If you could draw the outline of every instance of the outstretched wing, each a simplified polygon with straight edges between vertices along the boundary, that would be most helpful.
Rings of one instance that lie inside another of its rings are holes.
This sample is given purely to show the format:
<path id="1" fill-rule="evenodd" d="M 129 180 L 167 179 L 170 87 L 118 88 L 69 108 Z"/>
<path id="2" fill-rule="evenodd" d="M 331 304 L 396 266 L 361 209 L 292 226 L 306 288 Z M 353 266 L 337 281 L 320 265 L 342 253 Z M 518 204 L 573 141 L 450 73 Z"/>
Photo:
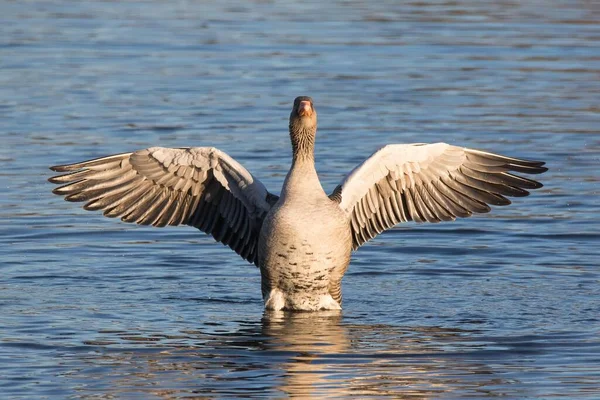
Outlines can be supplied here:
<path id="1" fill-rule="evenodd" d="M 50 167 L 54 171 L 68 173 L 50 178 L 50 182 L 64 185 L 53 190 L 56 195 L 64 195 L 66 201 L 85 202 L 84 210 L 103 210 L 106 217 L 121 217 L 122 221 L 157 226 L 186 224 L 197 228 L 211 235 L 250 262 L 255 262 L 259 231 L 265 216 L 278 197 L 269 193 L 260 181 L 256 179 L 241 165 L 225 153 L 215 148 L 206 147 L 177 149 L 155 147 L 130 153 L 119 154 L 73 164 Z"/>
<path id="2" fill-rule="evenodd" d="M 521 197 L 530 194 L 526 189 L 536 189 L 543 186 L 539 182 L 512 174 L 511 171 L 529 174 L 537 174 L 545 172 L 544 162 L 522 160 L 477 150 L 453 146 L 443 143 L 430 144 L 397 144 L 385 146 L 372 155 L 348 175 L 330 196 L 350 217 L 353 236 L 353 248 L 355 249 L 378 234 L 400 222 L 410 221 L 423 222 L 436 222 L 453 220 L 457 217 L 467 217 L 475 213 L 485 213 L 490 211 L 489 205 L 507 205 L 511 203 L 505 196 Z"/>

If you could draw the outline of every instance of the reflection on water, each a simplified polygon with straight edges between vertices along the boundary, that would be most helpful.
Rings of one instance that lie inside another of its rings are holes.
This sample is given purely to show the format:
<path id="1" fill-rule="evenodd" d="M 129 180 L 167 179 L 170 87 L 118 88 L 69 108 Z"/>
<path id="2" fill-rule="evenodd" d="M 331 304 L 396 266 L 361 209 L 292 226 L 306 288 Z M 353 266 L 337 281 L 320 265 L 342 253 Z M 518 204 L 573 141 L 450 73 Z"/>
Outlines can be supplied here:
<path id="1" fill-rule="evenodd" d="M 265 313 L 261 323 L 240 322 L 238 331 L 216 332 L 192 330 L 175 337 L 160 335 L 141 336 L 134 332 L 101 332 L 105 339 L 115 335 L 122 344 L 117 346 L 102 345 L 100 340 L 92 347 L 65 354 L 59 363 L 73 367 L 61 376 L 84 397 L 100 392 L 110 396 L 164 396 L 209 395 L 213 393 L 233 396 L 252 395 L 316 397 L 401 395 L 412 398 L 427 398 L 453 393 L 459 397 L 494 395 L 514 396 L 520 398 L 546 392 L 552 394 L 552 382 L 540 382 L 548 386 L 544 390 L 531 387 L 531 382 L 548 370 L 558 369 L 565 366 L 536 363 L 535 358 L 544 358 L 556 345 L 576 339 L 568 335 L 488 337 L 481 332 L 437 327 L 400 327 L 381 324 L 373 325 L 356 324 L 344 318 L 338 311 L 317 313 Z M 594 390 L 594 380 L 579 379 L 579 385 Z M 105 379 L 92 384 L 96 374 L 101 374 Z M 598 343 L 587 350 L 600 351 Z M 563 372 L 563 379 L 569 380 L 569 374 Z"/>
<path id="2" fill-rule="evenodd" d="M 340 325 L 342 317 L 340 311 L 327 311 L 329 312 L 308 313 L 266 312 L 263 318 L 262 331 L 269 340 L 265 342 L 265 350 L 293 352 L 291 358 L 278 367 L 285 372 L 277 389 L 291 396 L 322 396 L 341 395 L 349 392 L 348 379 L 339 378 L 339 366 L 331 362 L 338 355 L 348 352 L 351 346 L 346 326 Z"/>
<path id="3" fill-rule="evenodd" d="M 0 3 L 0 140 L 0 398 L 171 398 L 377 396 L 400 398 L 600 398 L 600 238 L 598 185 L 600 65 L 598 50 L 600 2 L 581 0 L 536 2 L 461 0 L 453 1 L 221 1 L 92 1 L 70 2 L 34 0 Z M 153 146 L 214 146 L 231 154 L 276 194 L 289 167 L 290 145 L 286 129 L 291 99 L 310 94 L 318 105 L 320 126 L 316 150 L 317 169 L 326 190 L 332 190 L 346 172 L 384 143 L 443 141 L 546 162 L 550 170 L 540 178 L 546 186 L 529 197 L 484 216 L 448 224 L 402 226 L 385 233 L 355 253 L 344 283 L 344 311 L 340 314 L 263 314 L 258 272 L 196 229 L 148 229 L 122 224 L 85 211 L 50 194 L 48 166 Z"/>

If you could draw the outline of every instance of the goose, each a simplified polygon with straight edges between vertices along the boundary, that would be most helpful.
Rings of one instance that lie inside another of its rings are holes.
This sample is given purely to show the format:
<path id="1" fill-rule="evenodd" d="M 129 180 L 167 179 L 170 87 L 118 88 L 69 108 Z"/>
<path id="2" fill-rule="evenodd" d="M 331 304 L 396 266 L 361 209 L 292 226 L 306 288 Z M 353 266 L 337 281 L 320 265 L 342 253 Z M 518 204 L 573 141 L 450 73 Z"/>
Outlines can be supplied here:
<path id="1" fill-rule="evenodd" d="M 125 222 L 161 227 L 183 225 L 194 227 L 210 235 L 259 268 L 265 310 L 340 310 L 342 302 L 341 281 L 348 267 L 352 252 L 385 230 L 407 221 L 436 223 L 490 211 L 490 205 L 504 206 L 511 203 L 507 198 L 529 196 L 528 190 L 542 188 L 541 183 L 513 173 L 538 174 L 548 171 L 543 162 L 508 157 L 484 151 L 441 143 L 390 144 L 380 148 L 348 174 L 329 196 L 323 189 L 315 169 L 314 152 L 317 124 L 317 114 L 312 98 L 305 96 L 295 98 L 289 120 L 289 131 L 292 147 L 292 162 L 279 196 L 268 191 L 262 183 L 227 153 L 213 147 L 167 148 L 154 147 L 66 165 L 52 166 L 51 170 L 62 174 L 49 178 L 50 183 L 62 184 L 52 192 L 72 202 L 85 202 L 84 210 L 102 210 L 106 217 L 118 217 Z"/>

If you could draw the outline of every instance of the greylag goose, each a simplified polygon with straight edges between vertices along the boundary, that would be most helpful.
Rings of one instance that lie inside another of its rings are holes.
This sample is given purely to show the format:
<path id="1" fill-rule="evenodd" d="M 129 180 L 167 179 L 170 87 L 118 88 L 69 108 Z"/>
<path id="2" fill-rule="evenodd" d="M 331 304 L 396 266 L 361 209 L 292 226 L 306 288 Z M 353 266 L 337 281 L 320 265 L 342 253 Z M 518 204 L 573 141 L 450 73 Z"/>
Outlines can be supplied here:
<path id="1" fill-rule="evenodd" d="M 302 96 L 295 99 L 289 120 L 289 130 L 293 151 L 292 165 L 283 184 L 280 196 L 270 193 L 261 182 L 227 154 L 213 147 L 171 148 L 154 147 L 129 153 L 118 154 L 73 164 L 50 167 L 53 171 L 65 173 L 48 179 L 52 183 L 63 184 L 52 192 L 64 196 L 66 201 L 85 202 L 85 210 L 103 210 L 106 217 L 120 217 L 122 221 L 161 227 L 168 225 L 188 225 L 212 235 L 214 239 L 228 246 L 243 258 L 259 267 L 265 308 L 271 310 L 307 310 L 340 309 L 342 301 L 341 282 L 350 260 L 351 252 L 383 231 L 401 222 L 438 222 L 490 211 L 489 205 L 509 205 L 507 196 L 520 197 L 529 195 L 528 190 L 542 187 L 541 183 L 512 173 L 538 174 L 545 172 L 544 162 L 524 160 L 442 143 L 393 144 L 382 147 L 347 175 L 329 196 L 324 192 L 314 166 L 314 150 L 317 125 L 317 113 L 311 98 Z"/>

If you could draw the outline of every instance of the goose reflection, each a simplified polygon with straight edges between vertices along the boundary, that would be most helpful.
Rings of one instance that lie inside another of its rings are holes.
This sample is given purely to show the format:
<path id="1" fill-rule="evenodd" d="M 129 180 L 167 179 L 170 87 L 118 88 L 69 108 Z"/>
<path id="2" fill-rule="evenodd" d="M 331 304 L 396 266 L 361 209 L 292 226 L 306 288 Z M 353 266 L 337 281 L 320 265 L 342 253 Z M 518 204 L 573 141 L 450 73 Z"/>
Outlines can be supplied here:
<path id="1" fill-rule="evenodd" d="M 355 396 L 402 396 L 424 398 L 457 391 L 475 383 L 475 387 L 488 385 L 492 380 L 497 384 L 503 383 L 484 360 L 469 360 L 471 351 L 477 352 L 482 349 L 482 343 L 473 343 L 472 331 L 434 327 L 402 327 L 386 325 L 351 324 L 344 321 L 340 312 L 330 311 L 317 313 L 300 313 L 266 312 L 262 321 L 262 333 L 267 339 L 263 349 L 287 353 L 289 357 L 278 366 L 284 373 L 276 389 L 292 397 L 315 398 Z M 484 382 L 462 381 L 460 376 L 480 376 Z"/>
<path id="2" fill-rule="evenodd" d="M 381 324 L 355 324 L 353 317 L 342 316 L 339 311 L 312 313 L 267 312 L 261 320 L 239 321 L 237 329 L 207 324 L 171 337 L 149 332 L 106 332 L 96 343 L 96 351 L 78 355 L 84 366 L 76 362 L 70 362 L 73 368 L 72 382 L 85 382 L 96 377 L 99 365 L 110 371 L 95 388 L 107 393 L 171 398 L 190 394 L 199 395 L 244 397 L 259 390 L 262 396 L 313 398 L 356 396 L 395 396 L 417 398 L 435 397 L 448 392 L 459 397 L 484 390 L 490 393 L 502 393 L 512 381 L 504 377 L 507 362 L 520 361 L 522 347 L 516 352 L 507 344 L 484 338 L 480 332 L 436 327 L 404 327 Z M 82 388 L 82 393 L 89 394 L 93 387 Z M 510 368 L 520 368 L 518 363 Z"/>
<path id="3" fill-rule="evenodd" d="M 291 396 L 321 397 L 340 393 L 340 387 L 329 379 L 331 374 L 335 374 L 335 364 L 329 362 L 338 355 L 346 352 L 350 346 L 347 331 L 341 323 L 341 311 L 336 310 L 311 313 L 290 313 L 279 311 L 266 311 L 262 321 L 262 333 L 271 340 L 266 342 L 266 348 L 279 351 L 283 350 L 293 352 L 292 356 L 281 367 L 285 372 L 278 389 Z"/>

